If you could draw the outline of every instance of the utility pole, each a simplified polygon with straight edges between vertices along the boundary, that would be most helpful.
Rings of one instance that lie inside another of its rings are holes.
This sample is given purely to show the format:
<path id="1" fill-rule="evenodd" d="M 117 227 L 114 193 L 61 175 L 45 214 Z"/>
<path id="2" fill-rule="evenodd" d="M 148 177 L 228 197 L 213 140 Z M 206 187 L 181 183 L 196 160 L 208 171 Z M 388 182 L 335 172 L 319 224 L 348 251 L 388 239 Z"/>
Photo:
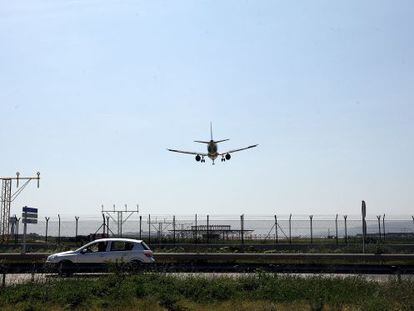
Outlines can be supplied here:
<path id="1" fill-rule="evenodd" d="M 10 214 L 11 204 L 19 195 L 25 188 L 29 184 L 31 180 L 37 180 L 37 188 L 39 188 L 40 183 L 40 174 L 38 171 L 35 177 L 21 177 L 19 172 L 17 172 L 15 177 L 1 177 L 2 184 L 1 199 L 0 224 L 0 232 L 2 240 L 3 241 L 7 240 L 9 236 L 10 224 Z M 16 191 L 12 194 L 12 181 L 16 180 Z M 19 184 L 20 180 L 25 181 L 21 186 Z"/>

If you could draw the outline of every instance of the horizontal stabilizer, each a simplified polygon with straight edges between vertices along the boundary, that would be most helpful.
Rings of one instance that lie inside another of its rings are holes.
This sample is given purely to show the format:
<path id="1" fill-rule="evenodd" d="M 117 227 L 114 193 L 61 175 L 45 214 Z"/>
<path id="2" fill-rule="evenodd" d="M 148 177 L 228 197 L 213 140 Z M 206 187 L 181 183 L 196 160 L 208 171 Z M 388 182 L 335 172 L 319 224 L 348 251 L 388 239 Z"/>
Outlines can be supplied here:
<path id="1" fill-rule="evenodd" d="M 208 144 L 211 142 L 207 141 L 199 141 L 197 140 L 193 142 L 199 143 Z"/>
<path id="2" fill-rule="evenodd" d="M 230 140 L 228 139 L 222 139 L 224 140 L 215 141 L 215 143 L 219 143 L 224 142 Z"/>

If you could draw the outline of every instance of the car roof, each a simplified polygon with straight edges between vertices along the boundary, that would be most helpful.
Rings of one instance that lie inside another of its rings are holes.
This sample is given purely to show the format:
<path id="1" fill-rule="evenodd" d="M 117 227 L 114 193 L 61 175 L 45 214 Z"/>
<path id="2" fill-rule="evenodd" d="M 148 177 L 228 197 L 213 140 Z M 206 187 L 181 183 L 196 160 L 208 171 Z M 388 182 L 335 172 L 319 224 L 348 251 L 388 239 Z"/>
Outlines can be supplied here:
<path id="1" fill-rule="evenodd" d="M 133 239 L 127 238 L 101 238 L 103 239 L 98 239 L 91 242 L 102 242 L 117 241 L 130 242 L 137 243 L 141 243 L 144 241 L 140 240 Z"/>

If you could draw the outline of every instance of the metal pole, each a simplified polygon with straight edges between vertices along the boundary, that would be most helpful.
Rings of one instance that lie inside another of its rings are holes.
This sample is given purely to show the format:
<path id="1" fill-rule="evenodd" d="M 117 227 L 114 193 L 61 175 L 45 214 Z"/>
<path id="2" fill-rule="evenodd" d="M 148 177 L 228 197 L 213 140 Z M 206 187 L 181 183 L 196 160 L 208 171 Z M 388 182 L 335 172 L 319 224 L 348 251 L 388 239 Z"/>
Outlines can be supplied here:
<path id="1" fill-rule="evenodd" d="M 61 221 L 60 214 L 58 214 L 58 244 L 60 244 L 61 240 Z"/>
<path id="2" fill-rule="evenodd" d="M 27 226 L 26 217 L 26 213 L 24 213 L 24 215 L 23 220 L 22 218 L 24 224 L 23 241 L 23 252 L 21 253 L 25 254 L 26 252 L 26 242 Z"/>
<path id="3" fill-rule="evenodd" d="M 75 216 L 75 220 L 76 224 L 75 229 L 75 239 L 77 243 L 78 240 L 78 223 L 79 217 L 77 216 Z M 105 226 L 104 229 L 105 231 Z"/>
<path id="4" fill-rule="evenodd" d="M 344 217 L 344 221 L 345 233 L 345 243 L 348 244 L 348 240 L 347 225 L 347 215 L 342 216 Z"/>
<path id="5" fill-rule="evenodd" d="M 159 222 L 158 233 L 158 243 L 160 246 L 161 242 L 161 236 L 162 228 L 162 224 L 163 223 Z"/>
<path id="6" fill-rule="evenodd" d="M 194 237 L 196 245 L 198 241 L 198 217 L 196 213 L 195 215 L 195 235 Z"/>
<path id="7" fill-rule="evenodd" d="M 176 241 L 176 223 L 175 214 L 173 217 L 173 243 L 175 247 Z"/>
<path id="8" fill-rule="evenodd" d="M 148 244 L 152 243 L 151 242 L 151 218 L 149 213 L 148 218 Z"/>
<path id="9" fill-rule="evenodd" d="M 292 243 L 291 228 L 291 222 L 292 214 L 290 214 L 289 219 L 289 241 L 290 245 Z"/>
<path id="10" fill-rule="evenodd" d="M 377 215 L 379 216 L 376 216 L 378 221 L 378 231 L 379 229 L 378 233 L 378 237 L 380 241 L 381 239 L 381 215 Z"/>
<path id="11" fill-rule="evenodd" d="M 207 215 L 207 226 L 206 230 L 207 234 L 207 244 L 209 244 L 209 237 L 210 239 L 209 234 L 209 215 Z"/>
<path id="12" fill-rule="evenodd" d="M 139 216 L 139 239 L 142 240 L 142 216 Z"/>
<path id="13" fill-rule="evenodd" d="M 274 222 L 275 230 L 275 243 L 278 243 L 278 228 L 277 215 L 274 215 L 275 223 Z"/>
<path id="14" fill-rule="evenodd" d="M 47 244 L 48 240 L 48 224 L 50 217 L 45 217 L 46 223 L 45 237 L 45 241 Z"/>
<path id="15" fill-rule="evenodd" d="M 110 228 L 109 225 L 110 217 L 108 216 L 106 216 L 106 227 L 107 231 L 106 229 L 107 233 L 108 237 L 109 237 Z"/>
<path id="16" fill-rule="evenodd" d="M 386 235 L 385 226 L 385 214 L 383 214 L 383 241 L 385 242 Z"/>
<path id="17" fill-rule="evenodd" d="M 240 216 L 241 226 L 241 242 L 243 246 L 244 244 L 244 214 Z"/>
<path id="18" fill-rule="evenodd" d="M 21 218 L 17 218 L 16 221 L 16 233 L 17 231 L 16 238 L 16 245 L 19 241 L 19 222 Z"/>
<path id="19" fill-rule="evenodd" d="M 103 237 L 105 237 L 106 231 L 106 227 L 107 229 L 106 225 L 105 216 L 102 212 L 103 222 L 102 226 L 103 228 Z"/>
<path id="20" fill-rule="evenodd" d="M 339 242 L 338 237 L 338 215 L 337 213 L 335 219 L 335 223 L 336 237 L 335 235 L 336 241 L 337 246 Z"/>
<path id="21" fill-rule="evenodd" d="M 311 244 L 313 244 L 313 215 L 311 215 L 309 216 L 310 220 L 310 230 Z"/>
<path id="22" fill-rule="evenodd" d="M 362 205 L 361 209 L 362 215 L 362 241 L 363 253 L 365 253 L 365 244 L 366 226 L 365 218 L 366 216 L 366 205 L 365 201 L 362 201 Z"/>

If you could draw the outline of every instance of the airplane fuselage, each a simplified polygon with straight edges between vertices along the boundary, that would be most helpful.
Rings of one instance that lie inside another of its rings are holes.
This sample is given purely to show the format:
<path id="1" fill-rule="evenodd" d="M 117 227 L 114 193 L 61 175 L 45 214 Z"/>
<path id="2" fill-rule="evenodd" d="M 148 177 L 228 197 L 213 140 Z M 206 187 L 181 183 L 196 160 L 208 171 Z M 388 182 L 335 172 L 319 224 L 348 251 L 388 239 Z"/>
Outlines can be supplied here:
<path id="1" fill-rule="evenodd" d="M 216 143 L 212 140 L 211 139 L 207 146 L 208 156 L 210 159 L 214 161 L 218 156 L 218 148 Z"/>

